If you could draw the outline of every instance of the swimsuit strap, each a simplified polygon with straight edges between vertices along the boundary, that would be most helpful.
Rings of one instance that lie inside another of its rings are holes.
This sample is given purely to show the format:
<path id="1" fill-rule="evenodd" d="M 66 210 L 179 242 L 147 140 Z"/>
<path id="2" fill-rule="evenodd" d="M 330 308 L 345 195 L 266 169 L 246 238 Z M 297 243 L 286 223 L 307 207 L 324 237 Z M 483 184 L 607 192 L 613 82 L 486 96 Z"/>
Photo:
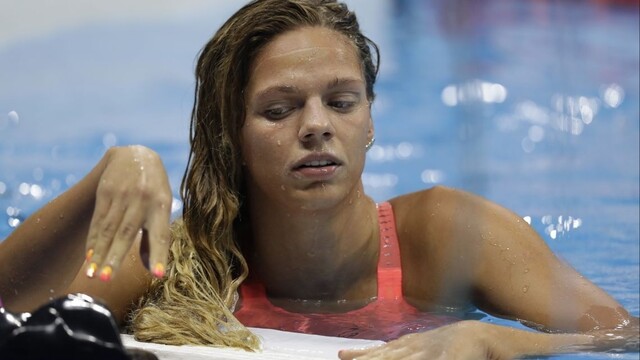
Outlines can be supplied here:
<path id="1" fill-rule="evenodd" d="M 380 246 L 380 250 L 377 273 L 378 277 L 378 300 L 388 299 L 393 300 L 403 299 L 402 292 L 402 276 L 401 261 L 395 220 L 392 207 L 389 202 L 377 203 L 378 214 Z"/>

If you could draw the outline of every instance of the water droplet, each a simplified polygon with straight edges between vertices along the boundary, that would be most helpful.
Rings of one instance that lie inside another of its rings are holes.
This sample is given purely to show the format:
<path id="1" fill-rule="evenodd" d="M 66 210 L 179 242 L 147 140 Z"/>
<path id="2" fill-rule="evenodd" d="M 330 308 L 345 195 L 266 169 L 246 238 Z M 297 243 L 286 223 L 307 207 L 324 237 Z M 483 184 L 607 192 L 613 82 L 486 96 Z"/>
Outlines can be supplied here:
<path id="1" fill-rule="evenodd" d="M 524 271 L 524 273 L 528 273 L 530 271 L 529 268 L 525 268 Z"/>
<path id="2" fill-rule="evenodd" d="M 286 189 L 287 188 L 283 185 L 280 186 L 282 187 L 280 187 L 282 191 L 285 191 Z"/>
<path id="3" fill-rule="evenodd" d="M 529 289 L 529 287 L 530 286 L 526 285 L 522 288 L 522 292 L 525 293 L 527 293 Z"/>
<path id="4" fill-rule="evenodd" d="M 17 227 L 21 222 L 21 220 L 17 218 L 11 217 L 8 220 L 8 225 L 13 228 Z"/>
<path id="5" fill-rule="evenodd" d="M 104 134 L 102 141 L 105 148 L 109 148 L 115 146 L 117 143 L 117 137 L 115 134 L 111 133 L 108 133 Z"/>
<path id="6" fill-rule="evenodd" d="M 16 125 L 19 123 L 19 116 L 17 112 L 15 111 L 10 111 L 7 115 L 8 118 L 10 122 Z"/>
<path id="7" fill-rule="evenodd" d="M 39 218 L 36 218 L 36 223 L 40 223 L 41 222 L 41 218 L 37 217 Z"/>
<path id="8" fill-rule="evenodd" d="M 54 293 L 54 289 L 49 289 L 49 291 L 52 295 Z"/>
<path id="9" fill-rule="evenodd" d="M 277 142 L 277 146 L 281 146 L 282 145 L 280 140 L 277 140 L 276 144 Z"/>

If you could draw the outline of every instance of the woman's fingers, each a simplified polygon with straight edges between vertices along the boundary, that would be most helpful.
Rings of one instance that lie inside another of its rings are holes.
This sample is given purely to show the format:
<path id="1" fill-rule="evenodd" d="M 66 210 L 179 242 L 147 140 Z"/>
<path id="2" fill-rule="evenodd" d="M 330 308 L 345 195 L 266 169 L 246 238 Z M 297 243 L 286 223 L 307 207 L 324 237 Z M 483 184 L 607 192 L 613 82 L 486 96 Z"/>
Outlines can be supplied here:
<path id="1" fill-rule="evenodd" d="M 98 269 L 100 269 L 118 230 L 120 224 L 124 215 L 122 209 L 122 204 L 118 201 L 112 201 L 105 215 L 103 217 L 102 212 L 94 214 L 94 219 L 93 219 L 87 246 L 87 264 L 86 275 L 91 278 L 98 275 Z"/>
<path id="2" fill-rule="evenodd" d="M 129 146 L 131 147 L 109 149 L 108 160 L 96 192 L 96 202 L 87 240 L 87 263 L 86 274 L 90 277 L 96 276 L 105 281 L 110 280 L 119 267 L 140 232 L 144 235 L 142 243 L 147 249 L 141 249 L 141 257 L 147 268 L 157 277 L 163 277 L 168 251 L 170 233 L 169 226 L 171 210 L 172 195 L 167 176 L 161 161 L 155 152 L 141 146 Z"/>
<path id="3" fill-rule="evenodd" d="M 363 349 L 359 349 L 355 350 L 340 350 L 338 354 L 339 359 L 344 360 L 352 360 L 364 355 L 367 354 L 367 350 Z"/>
<path id="4" fill-rule="evenodd" d="M 170 240 L 170 230 L 169 226 L 171 211 L 171 199 L 169 199 L 154 205 L 155 209 L 150 215 L 147 221 L 148 247 L 148 263 L 146 265 L 154 276 L 160 278 L 164 276 L 165 272 L 165 266 L 168 256 Z"/>
<path id="5" fill-rule="evenodd" d="M 143 213 L 140 208 L 139 203 L 134 203 L 125 210 L 118 227 L 118 229 L 107 251 L 100 267 L 99 278 L 104 281 L 109 281 L 113 275 L 120 267 L 122 261 L 128 252 L 137 235 L 139 234 L 144 217 Z"/>
<path id="6" fill-rule="evenodd" d="M 359 349 L 354 349 L 340 350 L 338 354 L 339 359 L 344 360 L 351 360 L 359 358 L 372 353 L 382 348 L 386 345 L 376 345 L 371 347 Z"/>

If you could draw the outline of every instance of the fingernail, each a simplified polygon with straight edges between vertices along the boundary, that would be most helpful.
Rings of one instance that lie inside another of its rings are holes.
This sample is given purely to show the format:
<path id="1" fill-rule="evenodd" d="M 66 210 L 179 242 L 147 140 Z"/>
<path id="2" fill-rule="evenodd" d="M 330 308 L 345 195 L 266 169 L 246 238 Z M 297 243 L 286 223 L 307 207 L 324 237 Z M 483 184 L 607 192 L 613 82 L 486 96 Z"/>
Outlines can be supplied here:
<path id="1" fill-rule="evenodd" d="M 107 265 L 103 267 L 100 273 L 100 280 L 105 281 L 105 282 L 110 280 L 113 272 L 112 267 L 108 265 Z"/>
<path id="2" fill-rule="evenodd" d="M 93 263 L 90 263 L 87 269 L 86 274 L 87 277 L 92 278 L 94 277 L 97 269 L 97 265 L 94 261 Z"/>
<path id="3" fill-rule="evenodd" d="M 152 271 L 153 275 L 158 278 L 162 278 L 165 274 L 165 269 L 162 263 L 156 263 Z"/>
<path id="4" fill-rule="evenodd" d="M 93 249 L 89 249 L 86 254 L 86 259 L 87 263 L 92 257 L 94 253 L 94 250 Z"/>

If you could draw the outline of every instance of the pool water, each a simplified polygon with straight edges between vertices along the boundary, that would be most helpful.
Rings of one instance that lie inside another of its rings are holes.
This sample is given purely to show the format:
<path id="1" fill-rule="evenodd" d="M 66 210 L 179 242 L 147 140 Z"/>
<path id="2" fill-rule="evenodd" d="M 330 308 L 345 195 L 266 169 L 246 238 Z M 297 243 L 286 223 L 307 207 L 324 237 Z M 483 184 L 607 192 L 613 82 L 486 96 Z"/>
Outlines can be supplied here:
<path id="1" fill-rule="evenodd" d="M 513 210 L 530 223 L 558 255 L 619 300 L 635 317 L 639 315 L 640 216 L 639 211 L 640 58 L 638 4 L 609 4 L 605 1 L 483 0 L 350 0 L 366 33 L 381 46 L 382 63 L 373 112 L 377 143 L 370 149 L 363 179 L 368 193 L 378 201 L 403 193 L 441 184 L 473 191 Z M 5 238 L 25 217 L 84 176 L 109 146 L 136 143 L 148 145 L 161 153 L 175 190 L 174 215 L 182 208 L 177 191 L 188 154 L 188 123 L 192 103 L 193 69 L 198 49 L 238 6 L 226 1 L 136 2 L 135 7 L 119 1 L 90 6 L 75 0 L 73 13 L 40 0 L 31 7 L 2 2 L 0 46 L 0 240 Z M 552 359 L 638 359 L 638 353 L 558 355 Z M 520 325 L 488 316 L 483 321 Z"/>

